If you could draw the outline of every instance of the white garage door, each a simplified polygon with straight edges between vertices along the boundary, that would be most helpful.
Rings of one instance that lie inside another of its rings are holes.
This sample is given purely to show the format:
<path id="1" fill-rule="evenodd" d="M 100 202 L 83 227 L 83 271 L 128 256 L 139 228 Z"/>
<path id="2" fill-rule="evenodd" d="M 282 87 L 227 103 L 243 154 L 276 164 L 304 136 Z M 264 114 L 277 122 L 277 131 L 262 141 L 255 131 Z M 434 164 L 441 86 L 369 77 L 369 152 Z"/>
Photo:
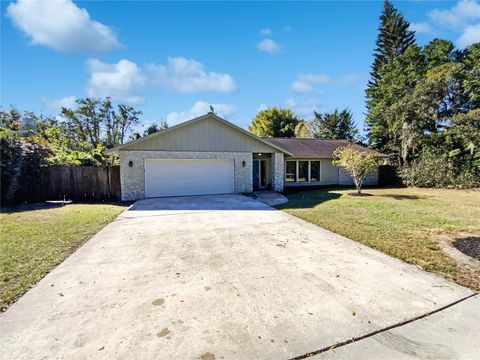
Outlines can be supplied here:
<path id="1" fill-rule="evenodd" d="M 234 159 L 175 159 L 155 160 L 145 160 L 145 185 L 146 197 L 182 196 L 190 195 L 225 194 L 234 192 Z"/>

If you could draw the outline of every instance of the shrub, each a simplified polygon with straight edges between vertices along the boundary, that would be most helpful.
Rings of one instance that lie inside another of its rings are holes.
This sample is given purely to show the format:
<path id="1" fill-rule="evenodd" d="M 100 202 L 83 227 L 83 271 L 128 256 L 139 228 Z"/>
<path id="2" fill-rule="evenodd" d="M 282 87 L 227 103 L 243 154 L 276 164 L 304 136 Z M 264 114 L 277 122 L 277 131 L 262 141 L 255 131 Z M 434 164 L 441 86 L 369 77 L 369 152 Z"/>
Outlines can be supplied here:
<path id="1" fill-rule="evenodd" d="M 405 185 L 410 186 L 440 188 L 472 188 L 480 186 L 480 174 L 477 168 L 464 166 L 461 161 L 451 157 L 447 154 L 440 154 L 424 151 L 419 158 L 415 160 L 408 166 L 403 167 L 400 171 L 400 176 Z"/>
<path id="2" fill-rule="evenodd" d="M 7 205 L 13 205 L 31 201 L 32 196 L 36 193 L 35 190 L 38 185 L 39 174 L 42 165 L 45 165 L 45 160 L 49 154 L 48 150 L 39 145 L 28 142 L 7 132 L 0 132 L 0 173 L 2 206 Z"/>

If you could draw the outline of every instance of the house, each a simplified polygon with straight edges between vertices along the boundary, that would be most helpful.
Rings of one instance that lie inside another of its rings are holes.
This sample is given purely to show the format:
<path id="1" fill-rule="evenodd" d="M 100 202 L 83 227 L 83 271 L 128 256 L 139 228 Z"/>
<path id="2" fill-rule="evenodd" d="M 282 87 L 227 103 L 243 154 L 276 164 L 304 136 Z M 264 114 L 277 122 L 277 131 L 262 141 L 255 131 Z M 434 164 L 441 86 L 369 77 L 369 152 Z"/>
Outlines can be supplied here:
<path id="1" fill-rule="evenodd" d="M 123 200 L 134 200 L 143 198 L 173 196 L 236 193 L 247 193 L 260 189 L 270 189 L 281 192 L 287 187 L 330 185 L 353 185 L 352 179 L 342 169 L 332 165 L 332 153 L 338 147 L 352 145 L 363 151 L 372 151 L 344 140 L 329 140 L 294 138 L 260 138 L 212 113 L 209 113 L 164 130 L 108 150 L 107 154 L 119 156 L 120 160 L 121 189 Z M 377 172 L 366 178 L 365 184 L 371 185 L 378 184 Z M 379 153 L 373 152 L 378 157 L 384 156 Z"/>

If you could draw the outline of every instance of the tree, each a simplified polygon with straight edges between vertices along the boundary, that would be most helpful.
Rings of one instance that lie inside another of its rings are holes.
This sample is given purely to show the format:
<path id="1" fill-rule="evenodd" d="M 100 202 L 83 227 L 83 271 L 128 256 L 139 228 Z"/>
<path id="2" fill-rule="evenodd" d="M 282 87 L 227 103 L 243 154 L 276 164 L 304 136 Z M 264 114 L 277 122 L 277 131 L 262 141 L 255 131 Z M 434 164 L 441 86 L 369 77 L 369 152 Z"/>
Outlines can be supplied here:
<path id="1" fill-rule="evenodd" d="M 291 138 L 295 136 L 295 128 L 300 121 L 290 109 L 285 109 L 274 107 L 268 109 L 259 111 L 254 118 L 248 130 L 259 137 L 282 137 Z"/>
<path id="2" fill-rule="evenodd" d="M 353 115 L 349 109 L 345 109 L 340 111 L 337 109 L 333 112 L 320 113 L 314 112 L 314 118 L 311 122 L 311 131 L 314 138 L 325 139 L 330 139 L 334 140 L 339 139 L 344 139 L 352 141 L 356 141 L 358 134 L 358 130 L 355 125 L 353 119 Z"/>
<path id="3" fill-rule="evenodd" d="M 389 153 L 396 162 L 401 165 L 406 155 L 404 146 L 408 144 L 417 131 L 423 131 L 416 114 L 418 110 L 413 106 L 407 106 L 418 99 L 412 96 L 417 86 L 425 76 L 426 71 L 424 59 L 420 48 L 412 44 L 404 53 L 392 61 L 384 65 L 382 78 L 377 82 L 377 89 L 382 95 L 381 101 L 372 101 L 369 105 L 369 116 L 376 121 L 370 123 L 368 134 L 370 144 L 384 152 Z M 421 106 L 431 103 L 427 102 Z"/>
<path id="4" fill-rule="evenodd" d="M 389 1 L 384 1 L 384 7 L 380 19 L 380 24 L 374 52 L 374 60 L 371 73 L 372 78 L 369 82 L 369 88 L 374 88 L 377 82 L 382 77 L 382 67 L 387 63 L 393 60 L 404 52 L 409 46 L 415 42 L 415 32 L 409 30 L 410 23 L 397 10 Z"/>
<path id="5" fill-rule="evenodd" d="M 64 119 L 66 131 L 75 141 L 86 145 L 92 149 L 98 149 L 104 147 L 108 148 L 123 144 L 131 128 L 139 123 L 139 116 L 143 113 L 128 105 L 118 104 L 116 111 L 108 97 L 103 100 L 92 98 L 79 99 L 76 101 L 79 106 L 75 109 L 62 108 L 61 114 Z"/>
<path id="6" fill-rule="evenodd" d="M 344 168 L 353 180 L 358 194 L 361 195 L 361 189 L 363 181 L 367 175 L 375 171 L 377 164 L 376 158 L 368 151 L 360 151 L 351 146 L 337 148 L 334 152 L 332 164 Z"/>
<path id="7" fill-rule="evenodd" d="M 390 139 L 388 126 L 385 117 L 379 116 L 374 110 L 380 106 L 384 106 L 387 101 L 384 97 L 384 92 L 380 87 L 380 83 L 384 75 L 388 70 L 387 65 L 391 63 L 408 49 L 410 45 L 415 44 L 414 32 L 407 29 L 411 26 L 407 20 L 393 6 L 389 1 L 385 1 L 383 10 L 380 19 L 380 24 L 374 52 L 374 61 L 372 65 L 371 78 L 368 83 L 366 92 L 367 104 L 367 114 L 365 122 L 368 137 L 371 145 L 376 148 L 383 151 L 387 145 Z"/>
<path id="8" fill-rule="evenodd" d="M 423 54 L 425 58 L 427 65 L 427 69 L 429 70 L 435 67 L 452 61 L 454 57 L 454 46 L 452 42 L 447 40 L 439 39 L 436 38 L 429 42 L 423 49 Z"/>
<path id="9" fill-rule="evenodd" d="M 107 147 L 111 147 L 123 144 L 125 140 L 126 136 L 132 127 L 139 124 L 139 116 L 143 112 L 135 110 L 132 106 L 120 104 L 117 107 L 117 111 L 113 113 L 113 123 L 114 135 L 112 138 L 113 140 L 111 144 L 106 144 Z"/>
<path id="10" fill-rule="evenodd" d="M 143 136 L 147 136 L 157 132 L 160 131 L 167 129 L 169 127 L 167 122 L 165 121 L 164 121 L 159 124 L 153 123 L 148 126 L 145 130 Z"/>
<path id="11" fill-rule="evenodd" d="M 294 137 L 299 138 L 310 138 L 312 137 L 309 124 L 305 121 L 300 121 L 296 126 L 294 132 Z"/>

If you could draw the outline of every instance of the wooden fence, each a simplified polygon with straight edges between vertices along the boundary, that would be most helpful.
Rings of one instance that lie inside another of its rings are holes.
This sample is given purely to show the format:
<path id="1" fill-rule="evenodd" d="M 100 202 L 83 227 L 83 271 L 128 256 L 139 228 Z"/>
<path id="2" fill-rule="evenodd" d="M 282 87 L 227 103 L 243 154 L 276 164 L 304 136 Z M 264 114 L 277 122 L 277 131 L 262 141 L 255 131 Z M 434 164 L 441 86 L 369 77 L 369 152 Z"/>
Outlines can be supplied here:
<path id="1" fill-rule="evenodd" d="M 56 200 L 91 201 L 113 201 L 121 199 L 120 184 L 120 171 L 119 166 L 80 166 L 76 167 L 60 166 L 45 167 L 41 169 L 39 180 L 35 187 L 35 201 Z"/>

